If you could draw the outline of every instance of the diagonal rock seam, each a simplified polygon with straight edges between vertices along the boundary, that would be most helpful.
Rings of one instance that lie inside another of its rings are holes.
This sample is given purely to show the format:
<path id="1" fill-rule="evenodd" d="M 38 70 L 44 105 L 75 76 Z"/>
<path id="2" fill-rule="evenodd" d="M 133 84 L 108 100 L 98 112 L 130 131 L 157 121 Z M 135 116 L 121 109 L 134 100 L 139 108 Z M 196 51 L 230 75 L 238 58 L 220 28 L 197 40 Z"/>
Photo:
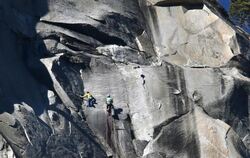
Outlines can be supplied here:
<path id="1" fill-rule="evenodd" d="M 113 36 L 111 36 L 106 33 L 100 31 L 96 28 L 88 24 L 76 24 L 62 23 L 54 22 L 43 20 L 40 21 L 48 24 L 57 26 L 71 30 L 75 32 L 89 36 L 93 38 L 106 45 L 109 44 L 118 44 L 116 45 L 126 46 L 127 44 L 121 38 Z"/>
<path id="2" fill-rule="evenodd" d="M 174 116 L 166 120 L 160 124 L 154 127 L 154 130 L 153 139 L 157 137 L 161 131 L 163 127 L 167 126 L 173 122 L 183 117 L 183 116 L 187 115 L 191 113 L 192 112 L 188 111 L 184 113 L 176 116 Z"/>

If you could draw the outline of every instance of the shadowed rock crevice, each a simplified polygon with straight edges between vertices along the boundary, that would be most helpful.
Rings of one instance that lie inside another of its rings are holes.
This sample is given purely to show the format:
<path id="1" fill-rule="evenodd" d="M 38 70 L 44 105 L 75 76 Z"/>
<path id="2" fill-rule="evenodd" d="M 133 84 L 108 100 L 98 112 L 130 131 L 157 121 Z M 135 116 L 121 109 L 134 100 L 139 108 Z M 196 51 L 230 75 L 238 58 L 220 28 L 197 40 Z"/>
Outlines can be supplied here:
<path id="1" fill-rule="evenodd" d="M 233 149 L 231 148 L 235 149 L 228 152 L 233 153 L 237 153 L 237 155 L 241 157 L 246 158 L 250 157 L 250 153 L 249 149 L 245 148 L 244 144 L 239 139 L 235 133 L 232 129 L 233 128 L 229 128 L 228 132 L 227 133 L 225 138 L 228 148 Z"/>
<path id="2" fill-rule="evenodd" d="M 80 70 L 86 67 L 82 64 L 74 64 L 68 60 L 71 60 L 67 58 L 62 56 L 57 61 L 53 61 L 55 62 L 51 70 L 52 72 L 55 76 L 60 85 L 78 109 L 79 110 L 81 110 L 81 106 L 82 102 L 80 97 L 78 96 L 83 94 L 83 85 L 81 77 Z"/>
<path id="3" fill-rule="evenodd" d="M 105 33 L 98 30 L 97 28 L 87 24 L 77 24 L 59 23 L 46 21 L 42 21 L 42 22 L 54 25 L 59 26 L 63 28 L 65 28 L 79 33 L 82 34 L 89 36 L 99 41 L 105 45 L 111 44 L 115 44 L 123 46 L 127 45 L 125 41 L 120 38 L 113 36 L 111 36 Z"/>
<path id="4" fill-rule="evenodd" d="M 237 55 L 231 58 L 225 66 L 222 66 L 222 68 L 226 67 L 231 68 L 237 68 L 238 71 L 243 75 L 247 77 L 250 77 L 250 70 L 247 68 L 250 67 L 250 60 L 246 58 L 243 54 L 238 54 L 240 55 Z"/>
<path id="5" fill-rule="evenodd" d="M 166 0 L 168 1 L 161 1 L 154 4 L 154 6 L 165 7 L 180 6 L 182 6 L 189 10 L 196 9 L 201 9 L 203 8 L 203 4 L 200 0 L 196 1 L 184 1 L 186 0 L 182 1 L 181 0 L 179 1 L 175 1 L 177 0 L 171 1 L 173 2 Z"/>
<path id="6" fill-rule="evenodd" d="M 239 136 L 246 144 L 249 148 L 249 140 L 250 138 L 248 137 L 249 133 L 250 132 L 248 127 L 249 125 L 249 96 L 243 87 L 236 87 L 233 94 L 232 95 L 231 99 L 228 101 L 227 105 L 229 109 L 227 110 L 229 111 L 227 115 L 225 117 L 226 121 Z"/>
<path id="7" fill-rule="evenodd" d="M 59 32 L 48 32 L 46 33 L 41 33 L 43 37 L 43 40 L 50 42 L 54 42 L 55 44 L 48 47 L 49 51 L 54 54 L 60 53 L 64 53 L 63 50 L 63 48 L 66 52 L 67 48 L 66 50 L 67 46 L 68 48 L 73 50 L 76 51 L 93 52 L 94 55 L 95 50 L 96 52 L 95 47 L 98 45 L 95 43 L 90 43 L 92 42 L 87 43 L 84 39 L 84 41 L 76 37 L 73 37 L 63 33 Z M 87 38 L 86 40 L 88 40 Z"/>
<path id="8" fill-rule="evenodd" d="M 249 35 L 241 34 L 237 34 L 237 41 L 239 42 L 240 48 L 241 51 L 245 58 L 249 61 L 250 59 L 250 46 Z"/>

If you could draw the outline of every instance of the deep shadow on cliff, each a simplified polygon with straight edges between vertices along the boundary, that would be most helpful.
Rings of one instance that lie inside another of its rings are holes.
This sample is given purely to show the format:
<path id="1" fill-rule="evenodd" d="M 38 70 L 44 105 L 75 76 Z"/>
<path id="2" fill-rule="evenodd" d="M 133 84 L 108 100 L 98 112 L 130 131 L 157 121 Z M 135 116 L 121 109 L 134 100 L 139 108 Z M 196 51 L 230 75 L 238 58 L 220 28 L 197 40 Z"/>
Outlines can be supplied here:
<path id="1" fill-rule="evenodd" d="M 33 58 L 29 56 L 35 53 L 34 50 L 31 46 L 31 42 L 36 36 L 36 30 L 35 28 L 36 24 L 40 19 L 40 17 L 44 16 L 48 11 L 48 6 L 47 1 L 37 1 L 24 3 L 20 1 L 15 1 L 1 2 L 1 10 L 2 14 L 1 25 L 2 29 L 1 40 L 1 49 L 2 47 L 1 56 L 1 73 L 3 77 L 1 79 L 1 109 L 0 113 L 6 112 L 13 113 L 14 109 L 13 105 L 25 103 L 29 105 L 34 107 L 33 109 L 38 116 L 42 114 L 49 103 L 48 99 L 45 95 L 47 86 L 51 86 L 49 84 L 43 85 L 38 86 L 38 78 L 33 77 L 29 69 L 29 63 L 32 62 L 40 69 L 34 70 L 37 72 L 43 72 L 39 70 L 45 70 L 43 74 L 42 73 L 38 74 L 42 77 L 43 76 L 49 76 L 44 65 L 40 62 L 38 58 Z M 9 12 L 10 8 L 12 8 L 12 12 Z M 47 83 L 51 83 L 50 79 Z"/>
<path id="2" fill-rule="evenodd" d="M 0 111 L 0 127 L 1 141 L 8 145 L 3 150 L 13 150 L 16 157 L 53 157 L 57 156 L 90 157 L 105 157 L 105 154 L 88 127 L 82 128 L 85 124 L 77 113 L 72 113 L 56 94 L 53 81 L 50 76 L 49 72 L 46 67 L 42 64 L 41 59 L 49 55 L 43 42 L 36 32 L 36 26 L 42 16 L 48 13 L 48 2 L 44 0 L 36 0 L 34 1 L 0 1 L 0 7 L 1 17 L 0 21 L 1 33 L 0 70 L 1 76 L 0 81 L 1 97 L 0 102 L 1 106 Z M 59 108 L 66 114 L 51 110 L 51 106 Z M 70 135 L 65 136 L 66 132 Z"/>

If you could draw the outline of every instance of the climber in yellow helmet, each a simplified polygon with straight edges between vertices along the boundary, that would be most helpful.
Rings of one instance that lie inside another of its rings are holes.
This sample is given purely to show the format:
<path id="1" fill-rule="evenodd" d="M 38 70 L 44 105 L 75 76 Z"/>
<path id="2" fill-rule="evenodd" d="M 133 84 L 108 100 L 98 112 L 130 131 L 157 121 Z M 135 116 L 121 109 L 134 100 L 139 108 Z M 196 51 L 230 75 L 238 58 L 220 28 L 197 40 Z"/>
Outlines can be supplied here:
<path id="1" fill-rule="evenodd" d="M 82 99 L 87 101 L 87 107 L 94 107 L 94 104 L 98 104 L 96 102 L 96 100 L 88 90 L 83 96 L 80 95 L 81 98 L 84 98 Z"/>

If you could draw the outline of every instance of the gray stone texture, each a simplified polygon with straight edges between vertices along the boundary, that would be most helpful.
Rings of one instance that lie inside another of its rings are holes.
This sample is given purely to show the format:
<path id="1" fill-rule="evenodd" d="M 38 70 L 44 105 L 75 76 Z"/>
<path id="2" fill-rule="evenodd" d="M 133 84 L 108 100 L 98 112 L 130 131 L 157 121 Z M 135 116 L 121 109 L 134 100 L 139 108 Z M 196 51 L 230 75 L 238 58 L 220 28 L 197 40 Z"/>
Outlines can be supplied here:
<path id="1" fill-rule="evenodd" d="M 88 158 L 102 158 L 106 157 L 123 158 L 223 158 L 250 158 L 250 126 L 249 122 L 250 94 L 250 57 L 249 53 L 250 43 L 245 34 L 240 33 L 211 3 L 198 0 L 125 0 L 10 0 L 0 2 L 0 111 L 0 157 L 49 158 L 61 157 Z M 81 97 L 86 91 L 90 91 L 97 101 L 94 107 L 86 107 Z M 108 93 L 114 98 L 115 115 L 111 116 L 107 114 L 105 99 Z"/>

